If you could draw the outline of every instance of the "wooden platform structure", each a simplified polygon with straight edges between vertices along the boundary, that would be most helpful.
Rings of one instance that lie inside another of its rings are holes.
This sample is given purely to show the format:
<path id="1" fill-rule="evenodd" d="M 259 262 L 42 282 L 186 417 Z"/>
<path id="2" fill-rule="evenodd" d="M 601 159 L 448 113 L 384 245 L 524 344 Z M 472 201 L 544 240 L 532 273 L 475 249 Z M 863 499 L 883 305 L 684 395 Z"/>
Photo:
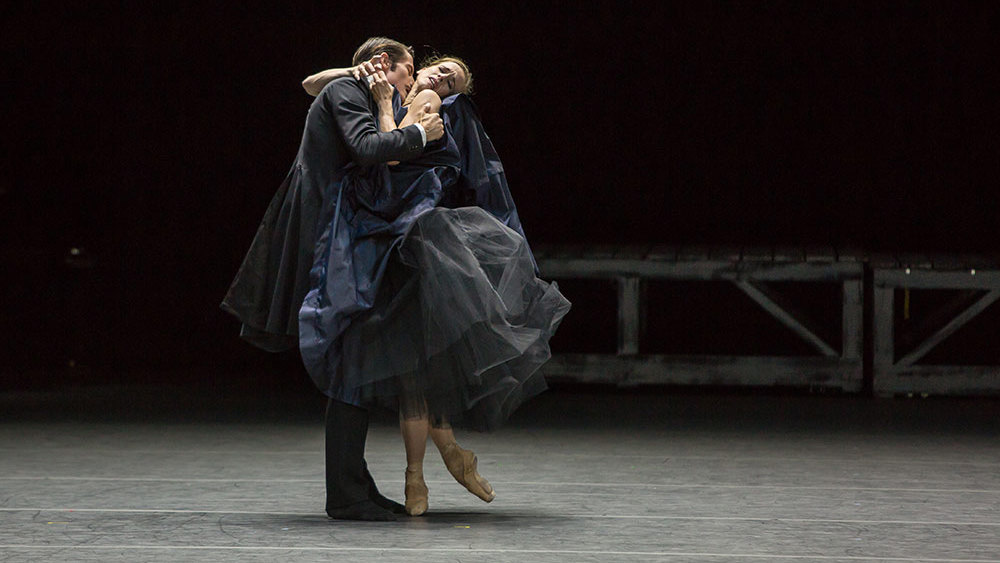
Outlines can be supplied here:
<path id="1" fill-rule="evenodd" d="M 874 342 L 873 385 L 875 393 L 884 396 L 907 393 L 965 395 L 1000 392 L 1000 365 L 937 365 L 919 363 L 937 346 L 975 318 L 1000 298 L 1000 260 L 994 257 L 979 256 L 921 255 L 879 255 L 868 260 L 873 272 L 873 334 Z M 952 296 L 905 330 L 900 327 L 897 294 L 903 299 L 903 316 L 908 317 L 910 290 L 951 290 Z M 1000 346 L 1000 333 L 993 340 L 995 346 Z"/>
<path id="2" fill-rule="evenodd" d="M 620 385 L 661 384 L 735 385 L 828 387 L 853 392 L 863 389 L 863 292 L 864 267 L 861 255 L 828 248 L 715 248 L 650 245 L 613 247 L 553 246 L 537 248 L 535 253 L 543 278 L 613 279 L 618 283 L 618 346 L 616 355 L 588 354 L 558 354 L 544 367 L 547 377 L 584 382 L 614 383 Z M 640 354 L 640 343 L 645 336 L 647 280 L 694 281 L 729 281 L 814 349 L 815 356 L 744 356 Z M 842 287 L 841 318 L 842 339 L 839 346 L 825 340 L 807 311 L 800 311 L 771 286 L 772 282 L 837 283 Z"/>
<path id="3" fill-rule="evenodd" d="M 536 255 L 543 278 L 616 280 L 618 292 L 618 345 L 616 354 L 559 353 L 544 367 L 547 377 L 586 383 L 597 382 L 621 385 L 668 384 L 819 387 L 859 393 L 865 389 L 865 337 L 872 337 L 872 387 L 879 396 L 916 393 L 963 395 L 1000 393 L 1000 366 L 921 365 L 917 363 L 930 351 L 1000 298 L 1000 258 L 965 256 L 868 255 L 861 251 L 829 248 L 755 247 L 602 246 L 565 245 L 537 247 Z M 665 355 L 640 353 L 640 343 L 645 337 L 646 296 L 648 280 L 730 282 L 815 350 L 812 356 Z M 840 283 L 842 340 L 837 346 L 820 335 L 831 333 L 810 319 L 810 312 L 794 306 L 773 287 L 773 282 Z M 895 293 L 911 289 L 956 290 L 954 299 L 942 305 L 901 340 L 909 347 L 898 354 Z M 866 270 L 873 281 L 874 303 L 864 303 Z M 872 319 L 873 334 L 866 336 L 863 324 L 866 304 Z"/>

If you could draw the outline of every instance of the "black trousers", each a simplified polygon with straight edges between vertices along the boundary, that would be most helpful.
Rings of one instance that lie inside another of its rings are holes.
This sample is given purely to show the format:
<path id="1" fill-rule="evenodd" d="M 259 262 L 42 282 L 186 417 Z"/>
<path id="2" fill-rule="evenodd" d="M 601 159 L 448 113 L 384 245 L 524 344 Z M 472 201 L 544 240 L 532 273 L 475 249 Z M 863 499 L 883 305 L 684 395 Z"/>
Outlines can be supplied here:
<path id="1" fill-rule="evenodd" d="M 365 445 L 369 421 L 369 414 L 368 410 L 333 399 L 329 399 L 326 411 L 326 437 L 325 437 L 327 509 L 340 508 L 367 500 L 378 494 L 374 481 L 369 472 L 364 457 Z"/>

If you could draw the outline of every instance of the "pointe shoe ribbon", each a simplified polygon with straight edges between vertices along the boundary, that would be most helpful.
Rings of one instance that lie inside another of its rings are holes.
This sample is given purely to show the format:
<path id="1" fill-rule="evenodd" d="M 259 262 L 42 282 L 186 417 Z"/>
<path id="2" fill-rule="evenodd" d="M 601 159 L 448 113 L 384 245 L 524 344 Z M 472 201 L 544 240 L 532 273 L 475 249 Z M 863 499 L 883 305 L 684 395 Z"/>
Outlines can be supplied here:
<path id="1" fill-rule="evenodd" d="M 405 472 L 405 485 L 404 489 L 405 499 L 405 510 L 408 515 L 413 516 L 419 516 L 427 512 L 428 506 L 428 489 L 423 478 L 422 471 L 408 469 Z"/>
<path id="2" fill-rule="evenodd" d="M 446 446 L 442 454 L 445 464 L 452 476 L 470 492 L 489 504 L 497 495 L 490 483 L 477 472 L 478 460 L 473 451 L 461 449 L 455 442 Z"/>

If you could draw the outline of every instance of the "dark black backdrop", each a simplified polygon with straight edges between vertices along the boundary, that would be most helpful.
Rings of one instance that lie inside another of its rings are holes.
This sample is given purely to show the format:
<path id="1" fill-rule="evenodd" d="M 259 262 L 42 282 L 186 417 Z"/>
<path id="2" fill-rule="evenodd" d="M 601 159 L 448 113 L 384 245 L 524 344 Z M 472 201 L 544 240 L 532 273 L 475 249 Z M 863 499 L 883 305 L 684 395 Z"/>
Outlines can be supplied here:
<path id="1" fill-rule="evenodd" d="M 3 6 L 4 94 L 4 165 L 0 183 L 2 235 L 4 367 L 62 366 L 70 359 L 88 365 L 110 367 L 238 366 L 263 361 L 234 337 L 235 324 L 217 308 L 267 203 L 293 161 L 310 98 L 298 86 L 304 76 L 322 68 L 347 64 L 356 45 L 370 34 L 390 35 L 429 53 L 427 46 L 466 57 L 474 70 L 481 116 L 503 159 L 529 239 L 536 242 L 795 243 L 848 244 L 876 250 L 960 251 L 1000 249 L 994 230 L 997 202 L 1000 77 L 997 4 L 952 2 L 413 2 L 403 3 L 280 2 L 265 8 L 235 3 L 14 3 Z"/>

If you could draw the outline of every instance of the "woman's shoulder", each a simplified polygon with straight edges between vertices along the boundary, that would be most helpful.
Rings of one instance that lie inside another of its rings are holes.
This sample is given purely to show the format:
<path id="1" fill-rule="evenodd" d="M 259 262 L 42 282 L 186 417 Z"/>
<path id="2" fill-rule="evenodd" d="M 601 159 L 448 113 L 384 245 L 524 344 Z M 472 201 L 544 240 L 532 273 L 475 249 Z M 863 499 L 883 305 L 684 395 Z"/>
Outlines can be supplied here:
<path id="1" fill-rule="evenodd" d="M 417 93 L 412 103 L 415 104 L 431 103 L 436 105 L 441 103 L 441 98 L 434 90 L 428 89 L 424 89 Z"/>

